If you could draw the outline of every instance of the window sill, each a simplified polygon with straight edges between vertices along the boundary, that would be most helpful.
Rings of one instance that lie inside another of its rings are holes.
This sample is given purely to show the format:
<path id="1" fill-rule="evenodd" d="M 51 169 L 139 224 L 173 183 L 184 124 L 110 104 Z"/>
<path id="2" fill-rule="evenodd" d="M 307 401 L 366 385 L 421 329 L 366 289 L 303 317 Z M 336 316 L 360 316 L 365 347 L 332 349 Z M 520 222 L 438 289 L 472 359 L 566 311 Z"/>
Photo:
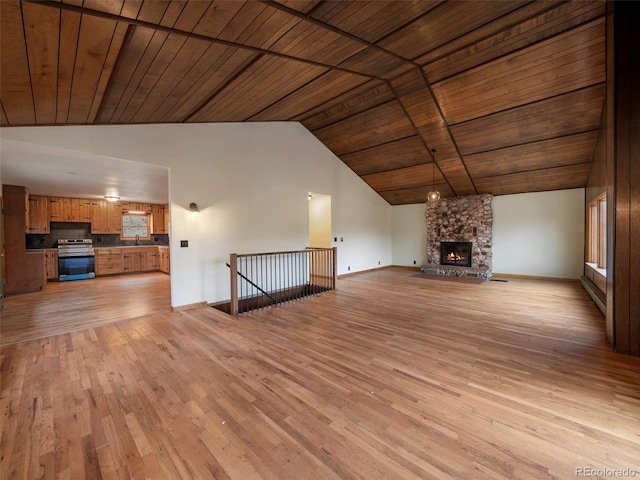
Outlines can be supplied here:
<path id="1" fill-rule="evenodd" d="M 600 268 L 597 267 L 597 264 L 588 262 L 585 262 L 587 266 L 591 268 L 594 272 L 598 273 L 601 276 L 606 279 L 606 269 Z"/>

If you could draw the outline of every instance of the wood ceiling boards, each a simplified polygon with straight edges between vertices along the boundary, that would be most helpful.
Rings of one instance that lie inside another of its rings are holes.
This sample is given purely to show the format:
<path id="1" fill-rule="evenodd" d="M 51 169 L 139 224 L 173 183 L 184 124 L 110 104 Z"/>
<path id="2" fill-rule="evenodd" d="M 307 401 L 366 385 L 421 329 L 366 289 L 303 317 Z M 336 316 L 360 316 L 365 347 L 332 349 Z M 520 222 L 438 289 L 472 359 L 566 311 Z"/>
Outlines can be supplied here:
<path id="1" fill-rule="evenodd" d="M 1 126 L 270 121 L 299 121 L 390 204 L 423 203 L 431 187 L 433 171 L 431 149 L 436 149 L 435 184 L 444 196 L 492 193 L 497 195 L 585 187 L 604 98 L 605 68 L 604 1 L 520 1 L 289 1 L 69 0 L 55 1 L 1 0 Z"/>

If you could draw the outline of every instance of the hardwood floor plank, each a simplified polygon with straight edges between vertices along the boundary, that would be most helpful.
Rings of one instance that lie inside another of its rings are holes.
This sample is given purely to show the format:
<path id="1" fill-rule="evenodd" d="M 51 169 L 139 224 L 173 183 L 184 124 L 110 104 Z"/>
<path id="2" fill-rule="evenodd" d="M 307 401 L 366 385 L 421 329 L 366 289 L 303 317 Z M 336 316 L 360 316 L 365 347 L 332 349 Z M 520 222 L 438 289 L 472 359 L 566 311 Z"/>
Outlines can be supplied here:
<path id="1" fill-rule="evenodd" d="M 339 279 L 337 290 L 233 318 L 212 308 L 160 313 L 113 323 L 119 306 L 105 303 L 102 324 L 85 324 L 86 328 L 3 345 L 0 353 L 2 380 L 0 403 L 2 417 L 0 472 L 2 478 L 66 478 L 367 479 L 483 478 L 502 479 L 574 478 L 578 467 L 629 469 L 640 473 L 640 416 L 640 359 L 611 352 L 605 340 L 605 324 L 598 309 L 578 283 L 524 279 L 474 284 L 446 281 L 400 268 L 390 268 Z M 20 336 L 32 338 L 24 326 Z"/>
<path id="2" fill-rule="evenodd" d="M 162 273 L 153 273 L 122 276 L 101 277 L 90 280 L 67 282 L 48 282 L 42 291 L 29 294 L 6 297 L 0 324 L 0 345 L 41 338 L 94 326 L 170 311 L 170 277 Z"/>

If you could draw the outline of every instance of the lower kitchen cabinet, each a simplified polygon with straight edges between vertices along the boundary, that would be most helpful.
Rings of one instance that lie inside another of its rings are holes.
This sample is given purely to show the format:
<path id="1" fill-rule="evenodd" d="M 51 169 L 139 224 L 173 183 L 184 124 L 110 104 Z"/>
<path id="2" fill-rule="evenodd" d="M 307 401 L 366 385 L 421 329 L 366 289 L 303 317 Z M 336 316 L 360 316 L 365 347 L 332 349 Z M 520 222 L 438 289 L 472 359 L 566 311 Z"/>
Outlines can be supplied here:
<path id="1" fill-rule="evenodd" d="M 123 273 L 123 253 L 121 248 L 113 247 L 115 248 L 101 248 L 95 249 L 95 270 L 96 276 L 104 275 L 117 274 Z"/>
<path id="2" fill-rule="evenodd" d="M 57 249 L 45 249 L 44 253 L 45 263 L 45 276 L 47 280 L 58 280 L 58 254 Z"/>
<path id="3" fill-rule="evenodd" d="M 161 247 L 149 246 L 147 247 L 120 247 L 96 248 L 95 266 L 96 276 L 126 273 L 139 273 L 159 270 L 169 274 L 169 247 Z M 162 258 L 165 258 L 165 265 L 163 269 Z"/>
<path id="4" fill-rule="evenodd" d="M 170 274 L 170 266 L 169 247 L 158 247 L 159 257 L 159 270 L 165 273 Z"/>

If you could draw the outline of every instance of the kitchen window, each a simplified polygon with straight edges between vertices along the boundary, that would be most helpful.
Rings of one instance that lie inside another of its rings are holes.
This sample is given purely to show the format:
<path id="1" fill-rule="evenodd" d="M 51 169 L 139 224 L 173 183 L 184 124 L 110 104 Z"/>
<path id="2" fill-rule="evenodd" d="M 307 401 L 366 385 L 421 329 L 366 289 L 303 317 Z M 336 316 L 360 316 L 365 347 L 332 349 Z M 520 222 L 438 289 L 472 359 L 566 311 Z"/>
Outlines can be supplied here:
<path id="1" fill-rule="evenodd" d="M 132 213 L 130 212 L 122 215 L 122 233 L 121 237 L 124 239 L 150 239 L 150 223 L 149 219 L 150 215 L 146 213 Z"/>

